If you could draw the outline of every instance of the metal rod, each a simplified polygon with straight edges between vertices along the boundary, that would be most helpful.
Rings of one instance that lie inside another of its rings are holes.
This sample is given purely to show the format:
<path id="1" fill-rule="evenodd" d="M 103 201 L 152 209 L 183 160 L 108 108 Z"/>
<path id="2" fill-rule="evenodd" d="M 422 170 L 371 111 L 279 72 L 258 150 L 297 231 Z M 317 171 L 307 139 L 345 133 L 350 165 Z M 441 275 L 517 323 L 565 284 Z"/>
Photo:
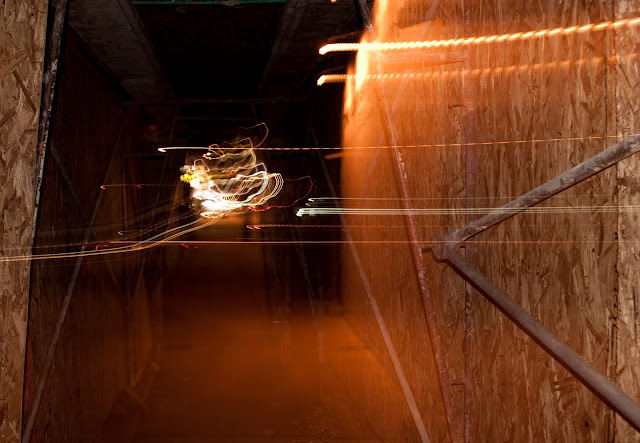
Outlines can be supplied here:
<path id="1" fill-rule="evenodd" d="M 141 106 L 145 107 L 162 106 L 172 106 L 181 104 L 260 104 L 298 103 L 307 101 L 307 97 L 294 97 L 256 97 L 234 98 L 197 98 L 175 99 L 152 101 L 128 102 L 122 104 L 126 106 Z"/>
<path id="2" fill-rule="evenodd" d="M 455 230 L 444 236 L 445 241 L 462 242 L 526 209 L 539 203 L 550 197 L 559 193 L 611 166 L 640 150 L 640 135 L 633 135 L 613 145 L 578 165 L 504 205 L 496 209 L 487 215 L 473 222 Z"/>
<path id="3" fill-rule="evenodd" d="M 404 218 L 410 245 L 412 261 L 414 266 L 417 282 L 427 326 L 427 329 L 434 361 L 450 439 L 452 443 L 459 443 L 460 439 L 456 421 L 449 377 L 444 359 L 435 312 L 435 306 L 430 291 L 428 278 L 426 272 L 425 260 L 421 250 L 421 244 L 418 239 L 415 216 L 412 212 L 411 202 L 407 174 L 404 161 L 398 145 L 394 126 L 391 124 L 393 120 L 389 107 L 384 106 L 385 112 L 381 127 L 386 135 L 392 148 L 393 161 L 396 172 L 396 176 L 400 186 L 400 194 L 405 212 Z"/>
<path id="4" fill-rule="evenodd" d="M 640 404 L 637 403 L 606 377 L 547 329 L 505 293 L 498 288 L 480 272 L 464 260 L 455 252 L 444 247 L 444 259 L 468 279 L 484 296 L 557 361 L 561 364 L 595 394 L 638 431 L 640 431 Z"/>
<path id="5" fill-rule="evenodd" d="M 412 213 L 408 213 L 404 217 L 411 250 L 412 259 L 415 270 L 429 337 L 439 382 L 442 400 L 451 441 L 453 443 L 460 442 L 456 424 L 454 418 L 455 412 L 451 392 L 451 385 L 445 364 L 435 312 L 435 306 L 431 297 L 424 259 L 424 255 L 421 252 L 417 234 L 415 217 Z M 397 175 L 400 182 L 400 190 L 404 209 L 411 209 L 411 203 L 405 166 L 399 148 L 393 147 Z"/>
<path id="6" fill-rule="evenodd" d="M 55 11 L 51 28 L 51 37 L 49 50 L 48 65 L 46 70 L 43 75 L 43 83 L 41 108 L 39 121 L 38 142 L 36 157 L 36 173 L 34 190 L 35 206 L 33 222 L 34 230 L 34 235 L 33 239 L 35 240 L 35 229 L 37 218 L 42 183 L 44 171 L 44 165 L 50 125 L 56 86 L 57 73 L 62 42 L 62 36 L 66 19 L 68 4 L 67 0 L 59 0 L 57 7 Z"/>
<path id="7" fill-rule="evenodd" d="M 423 443 L 430 443 L 430 439 L 411 389 L 384 320 L 370 286 L 369 281 L 352 238 L 351 231 L 346 220 L 345 216 L 341 214 L 340 218 L 346 238 L 347 238 L 350 250 L 358 271 L 365 293 L 392 364 L 406 402 L 420 438 Z M 318 153 L 323 172 L 333 197 L 337 199 L 337 193 L 335 189 L 329 172 L 325 160 L 322 155 Z M 310 126 L 311 134 L 315 144 L 317 145 L 317 140 L 312 127 Z"/>
<path id="8" fill-rule="evenodd" d="M 459 443 L 460 441 L 454 417 L 453 403 L 451 393 L 451 386 L 444 362 L 435 315 L 435 307 L 431 298 L 424 260 L 417 237 L 415 218 L 412 214 L 406 214 L 405 223 L 410 242 L 411 252 L 426 321 L 428 334 L 434 359 L 450 439 L 452 443 Z M 400 150 L 396 146 L 395 129 L 392 124 L 392 113 L 386 101 L 380 97 L 379 101 L 384 104 L 385 113 L 382 119 L 382 127 L 393 148 L 394 161 L 403 199 L 404 209 L 410 209 L 409 202 L 409 195 L 406 171 Z M 370 34 L 375 38 L 375 31 L 367 1 L 359 0 L 357 4 L 362 15 L 364 24 Z M 432 1 L 425 17 L 430 20 L 436 13 L 438 1 Z M 396 100 L 400 97 L 400 93 L 396 92 Z M 378 59 L 378 63 L 382 64 L 382 59 Z"/>

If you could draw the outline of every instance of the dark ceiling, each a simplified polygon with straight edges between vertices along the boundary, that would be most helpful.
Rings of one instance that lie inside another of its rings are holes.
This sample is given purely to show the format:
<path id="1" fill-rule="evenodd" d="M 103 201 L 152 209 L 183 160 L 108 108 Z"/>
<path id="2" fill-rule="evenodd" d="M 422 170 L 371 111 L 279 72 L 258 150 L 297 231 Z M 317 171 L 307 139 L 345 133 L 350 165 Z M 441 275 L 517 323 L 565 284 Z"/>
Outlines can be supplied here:
<path id="1" fill-rule="evenodd" d="M 347 54 L 320 56 L 317 49 L 329 41 L 357 39 L 362 26 L 358 11 L 358 0 L 235 0 L 227 2 L 200 0 L 165 2 L 145 0 L 70 0 L 70 24 L 134 101 L 143 105 L 158 123 L 163 133 L 192 144 L 209 144 L 233 135 L 240 126 L 249 126 L 260 121 L 266 121 L 271 131 L 270 145 L 281 146 L 303 143 L 309 113 L 318 105 L 316 79 L 323 71 L 342 72 L 350 60 Z"/>
<path id="2" fill-rule="evenodd" d="M 148 33 L 162 67 L 177 97 L 208 97 L 225 98 L 254 96 L 269 57 L 270 48 L 278 33 L 277 23 L 283 9 L 283 4 L 272 3 L 231 6 L 210 5 L 202 6 L 141 5 L 136 8 Z"/>

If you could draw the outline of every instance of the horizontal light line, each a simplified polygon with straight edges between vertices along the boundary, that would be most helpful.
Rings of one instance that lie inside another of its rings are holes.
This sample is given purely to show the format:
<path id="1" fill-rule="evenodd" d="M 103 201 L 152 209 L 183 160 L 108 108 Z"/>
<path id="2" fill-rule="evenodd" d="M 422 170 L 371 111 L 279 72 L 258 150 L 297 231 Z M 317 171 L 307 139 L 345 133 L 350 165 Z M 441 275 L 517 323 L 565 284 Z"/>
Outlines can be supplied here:
<path id="1" fill-rule="evenodd" d="M 512 208 L 421 208 L 408 209 L 396 208 L 333 208 L 329 207 L 313 208 L 301 208 L 297 211 L 297 215 L 301 217 L 305 215 L 313 216 L 320 215 L 378 215 L 382 216 L 397 215 L 435 215 L 484 214 L 493 213 L 514 214 L 522 212 L 526 213 L 549 214 L 578 213 L 609 213 L 621 211 L 628 212 L 640 211 L 640 205 L 636 205 L 620 206 L 616 205 L 604 206 L 597 206 L 569 206 L 547 207 L 532 207 L 525 210 L 516 207 Z"/>
<path id="2" fill-rule="evenodd" d="M 498 34 L 489 36 L 436 40 L 401 42 L 344 43 L 333 43 L 325 45 L 318 51 L 322 55 L 332 52 L 336 52 L 357 51 L 361 49 L 373 51 L 407 50 L 418 49 L 423 49 L 435 47 L 450 47 L 472 45 L 486 43 L 523 40 L 548 36 L 565 35 L 590 31 L 598 31 L 614 27 L 619 27 L 624 25 L 633 26 L 640 24 L 640 18 L 635 18 L 616 21 L 603 22 L 598 24 L 588 24 L 580 26 L 565 27 L 535 31 L 521 32 L 506 34 Z"/>
<path id="3" fill-rule="evenodd" d="M 360 241 L 356 240 L 352 241 L 342 240 L 320 240 L 316 241 L 312 240 L 257 241 L 248 239 L 247 240 L 225 241 L 168 241 L 162 242 L 162 246 L 173 245 L 180 245 L 185 247 L 193 245 L 195 246 L 235 245 L 243 245 L 247 246 L 256 245 L 310 244 L 311 245 L 354 244 L 413 244 L 415 243 L 423 245 L 432 244 L 457 244 L 457 241 L 436 241 L 430 240 L 413 242 L 406 240 L 364 240 Z M 490 244 L 497 244 L 501 245 L 506 244 L 566 244 L 587 243 L 592 244 L 607 243 L 640 243 L 640 240 L 620 240 L 613 239 L 609 240 L 579 240 L 575 241 L 565 240 L 560 241 L 550 240 L 531 241 L 493 240 L 476 240 L 472 241 L 473 245 Z M 123 244 L 128 242 L 121 241 L 110 243 Z"/>
<path id="4" fill-rule="evenodd" d="M 555 69 L 581 66 L 586 64 L 593 65 L 612 63 L 617 63 L 618 57 L 614 56 L 611 57 L 600 57 L 589 60 L 581 59 L 581 60 L 517 65 L 502 67 L 478 68 L 466 71 L 458 70 L 449 70 L 426 72 L 383 73 L 377 74 L 326 74 L 319 77 L 316 85 L 321 86 L 328 83 L 343 83 L 350 80 L 376 80 L 383 81 L 413 79 L 414 80 L 429 80 L 446 79 L 459 76 L 470 77 L 480 76 L 490 74 L 508 74 L 555 68 Z M 634 60 L 639 57 L 635 53 L 628 56 L 625 60 Z"/>

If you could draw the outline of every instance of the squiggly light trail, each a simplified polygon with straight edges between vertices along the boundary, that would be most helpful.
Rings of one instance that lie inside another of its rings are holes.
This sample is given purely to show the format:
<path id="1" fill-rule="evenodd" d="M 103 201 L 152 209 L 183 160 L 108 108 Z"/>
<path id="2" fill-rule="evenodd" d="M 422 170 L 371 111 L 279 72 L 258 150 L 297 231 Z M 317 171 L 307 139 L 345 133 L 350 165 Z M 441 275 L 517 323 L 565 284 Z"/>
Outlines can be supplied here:
<path id="1" fill-rule="evenodd" d="M 245 246 L 260 245 L 300 245 L 298 244 L 313 245 L 360 244 L 377 244 L 400 245 L 412 244 L 413 242 L 409 240 L 279 240 L 268 240 L 268 241 L 241 239 L 243 240 L 219 241 L 176 241 L 162 242 L 171 245 L 177 245 L 185 247 L 192 246 L 241 245 Z M 473 240 L 473 244 L 496 245 L 529 245 L 552 244 L 612 244 L 617 243 L 640 244 L 640 240 L 590 240 L 532 240 L 528 241 L 512 240 Z M 456 243 L 459 241 L 435 241 L 430 239 L 423 241 L 418 240 L 416 243 L 423 245 L 448 244 Z M 465 241 L 461 243 L 470 243 L 470 241 Z M 124 242 L 114 242 L 117 243 L 126 243 Z"/>
<path id="2" fill-rule="evenodd" d="M 264 163 L 258 162 L 250 139 L 246 138 L 236 143 L 237 148 L 227 151 L 221 150 L 218 145 L 211 145 L 203 156 L 183 168 L 182 181 L 189 183 L 192 189 L 192 197 L 197 203 L 201 219 L 166 231 L 141 241 L 129 242 L 127 246 L 103 249 L 96 245 L 96 250 L 83 250 L 74 252 L 22 255 L 18 256 L 0 257 L 0 262 L 7 262 L 83 257 L 114 254 L 143 250 L 167 243 L 183 235 L 209 226 L 228 214 L 243 208 L 260 206 L 279 193 L 283 183 L 281 175 L 267 172 Z M 153 186 L 153 184 L 120 184 L 112 185 L 104 184 L 99 187 L 104 190 L 112 186 Z M 100 242 L 105 245 L 115 244 L 120 242 Z M 266 134 L 259 145 L 265 140 Z"/>
<path id="3" fill-rule="evenodd" d="M 229 152 L 219 150 L 217 146 L 211 148 L 207 153 L 194 161 L 192 165 L 185 165 L 181 179 L 192 187 L 192 197 L 195 207 L 203 218 L 216 218 L 232 212 L 246 208 L 255 208 L 264 204 L 279 193 L 283 185 L 283 179 L 280 173 L 267 173 L 264 163 L 258 162 L 254 150 L 240 148 Z"/>
<path id="4" fill-rule="evenodd" d="M 558 35 L 566 35 L 594 31 L 598 31 L 623 26 L 636 26 L 640 24 L 640 18 L 632 18 L 615 21 L 611 21 L 594 24 L 589 24 L 578 26 L 562 27 L 535 31 L 531 31 L 475 37 L 450 39 L 404 42 L 382 42 L 360 43 L 334 43 L 325 45 L 318 51 L 322 55 L 333 52 L 357 51 L 361 49 L 372 51 L 381 51 L 402 50 L 423 49 L 437 47 L 451 47 L 482 44 L 496 42 L 500 42 L 532 39 Z"/>

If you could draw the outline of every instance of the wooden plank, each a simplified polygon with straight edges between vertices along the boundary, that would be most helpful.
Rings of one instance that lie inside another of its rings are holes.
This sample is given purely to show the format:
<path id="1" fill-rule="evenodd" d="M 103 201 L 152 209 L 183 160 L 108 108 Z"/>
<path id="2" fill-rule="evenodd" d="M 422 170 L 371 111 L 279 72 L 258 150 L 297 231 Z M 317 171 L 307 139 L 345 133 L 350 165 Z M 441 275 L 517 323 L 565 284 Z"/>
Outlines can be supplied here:
<path id="1" fill-rule="evenodd" d="M 4 2 L 0 9 L 0 71 L 0 138 L 2 142 L 2 154 L 0 160 L 0 212 L 2 216 L 2 227 L 0 231 L 0 242 L 3 246 L 2 255 L 16 255 L 29 254 L 33 235 L 33 180 L 37 139 L 37 117 L 41 83 L 47 8 L 47 0 L 18 1 Z M 0 442 L 18 442 L 20 438 L 26 329 L 27 305 L 29 290 L 29 262 L 24 262 L 0 263 L 0 371 Z M 20 82 L 16 82 L 17 78 L 7 74 L 19 71 Z"/>
<path id="2" fill-rule="evenodd" d="M 638 110 L 637 28 L 607 29 L 472 45 L 468 61 L 476 87 L 476 141 L 483 143 L 477 150 L 477 207 L 500 206 L 616 142 L 618 137 L 639 131 L 634 123 Z M 621 387 L 631 394 L 638 396 L 638 314 L 632 308 L 637 301 L 637 244 L 616 241 L 621 234 L 637 242 L 637 217 L 634 212 L 616 211 L 617 205 L 637 205 L 637 166 L 630 158 L 617 170 L 611 169 L 541 204 L 550 212 L 521 214 L 478 236 L 478 267 L 497 285 L 602 372 L 615 379 L 617 370 Z M 476 305 L 472 411 L 470 441 L 602 441 L 615 438 L 621 442 L 637 437 L 621 420 L 614 420 L 608 408 L 486 301 L 480 299 Z M 358 55 L 357 73 L 400 73 L 399 79 L 348 81 L 345 92 L 344 146 L 406 145 L 403 155 L 413 196 L 421 207 L 463 207 L 465 161 L 460 143 L 463 137 L 464 95 L 460 72 L 403 80 L 405 73 L 455 71 L 456 65 L 431 68 L 413 62 L 403 53 L 404 65 L 384 63 L 385 57 L 372 53 Z M 375 17 L 379 41 L 402 41 L 456 38 L 511 33 L 587 24 L 640 16 L 637 1 L 576 1 L 481 0 L 472 3 L 473 30 L 463 30 L 462 1 L 439 5 L 437 15 L 429 22 L 417 20 L 429 2 L 406 0 L 401 13 L 394 2 L 379 2 L 385 18 Z M 433 440 L 447 438 L 436 383 L 413 286 L 408 247 L 373 245 L 358 247 L 392 334 L 405 355 L 406 370 Z M 452 381 L 462 380 L 463 291 L 459 277 L 435 262 L 427 271 L 437 303 L 440 326 L 451 350 L 446 361 Z M 344 151 L 342 158 L 342 191 L 344 197 L 398 197 L 390 163 L 383 150 Z M 385 358 L 367 313 L 354 265 L 345 259 L 343 291 L 355 330 L 370 339 L 372 349 Z M 423 219 L 421 233 L 425 241 L 464 223 L 461 218 Z M 391 229 L 375 232 L 362 229 L 353 233 L 356 240 L 406 240 L 402 233 Z M 349 219 L 351 225 L 402 226 L 399 218 L 363 217 Z M 386 419 L 402 417 L 401 407 L 374 407 Z M 361 384 L 384 400 L 386 394 L 364 379 Z M 577 212 L 576 206 L 603 206 L 612 210 Z M 390 207 L 385 202 L 365 200 L 368 207 Z M 394 133 L 394 137 L 379 138 L 383 131 Z"/>
<path id="3" fill-rule="evenodd" d="M 544 65 L 544 69 L 520 70 L 482 77 L 477 119 L 479 139 L 517 141 L 554 138 L 599 137 L 595 140 L 507 144 L 484 150 L 479 157 L 479 194 L 494 202 L 521 194 L 607 147 L 607 123 L 613 115 L 614 97 L 608 96 L 606 85 L 611 72 L 603 61 L 610 50 L 607 31 L 519 41 L 475 49 L 479 67 Z M 479 268 L 504 291 L 602 372 L 606 372 L 608 307 L 615 294 L 615 214 L 591 213 L 578 215 L 570 211 L 571 206 L 616 205 L 611 195 L 615 184 L 611 170 L 546 202 L 543 206 L 565 208 L 549 214 L 522 214 L 479 236 L 479 242 L 498 242 L 478 246 Z M 480 301 L 476 320 L 484 331 L 477 339 L 476 348 L 493 350 L 488 356 L 477 353 L 475 405 L 476 409 L 492 411 L 490 419 L 474 414 L 473 439 L 526 441 L 555 440 L 605 440 L 608 430 L 608 412 L 602 403 L 489 304 Z M 586 6 L 576 1 L 511 2 L 488 0 L 477 3 L 477 15 L 481 22 L 479 34 L 508 33 L 602 22 L 612 19 L 604 1 Z"/>
<path id="4" fill-rule="evenodd" d="M 619 240 L 617 263 L 618 290 L 617 297 L 611 308 L 611 318 L 610 339 L 615 341 L 614 347 L 613 372 L 618 384 L 624 391 L 640 401 L 640 294 L 638 290 L 638 270 L 640 266 L 640 257 L 638 253 L 638 243 L 640 239 L 640 217 L 638 213 L 620 210 L 618 217 L 618 236 Z M 617 135 L 623 137 L 628 134 L 636 134 L 640 129 L 638 117 L 640 110 L 640 65 L 637 58 L 638 44 L 638 29 L 621 28 L 615 31 L 616 79 L 616 117 Z M 640 205 L 640 157 L 633 156 L 620 163 L 617 169 L 617 191 L 618 205 Z M 617 442 L 640 441 L 640 435 L 635 431 L 620 417 L 616 417 L 611 437 Z M 617 0 L 614 4 L 615 19 L 621 19 L 640 16 L 640 0 Z"/>

